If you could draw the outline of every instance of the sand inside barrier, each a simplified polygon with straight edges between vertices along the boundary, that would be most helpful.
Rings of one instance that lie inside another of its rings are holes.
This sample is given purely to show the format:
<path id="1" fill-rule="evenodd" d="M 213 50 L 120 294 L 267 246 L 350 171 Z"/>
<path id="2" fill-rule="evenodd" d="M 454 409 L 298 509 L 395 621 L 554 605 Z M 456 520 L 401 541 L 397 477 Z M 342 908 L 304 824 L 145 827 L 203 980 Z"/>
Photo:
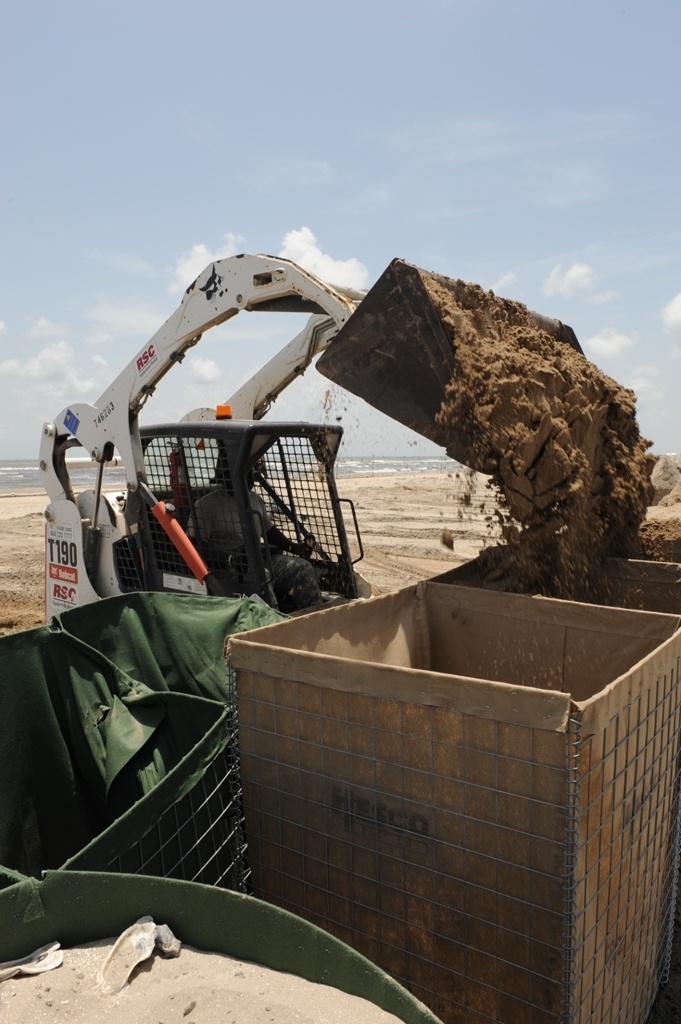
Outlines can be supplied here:
<path id="1" fill-rule="evenodd" d="M 159 1024 L 184 1021 L 188 1024 L 343 1024 L 352 1020 L 362 1024 L 399 1024 L 399 1018 L 368 1001 L 327 985 L 307 981 L 303 978 L 217 953 L 203 952 L 184 945 L 178 958 L 166 960 L 155 954 L 135 969 L 127 986 L 113 996 L 97 990 L 97 972 L 115 940 L 105 940 L 64 950 L 64 964 L 54 970 L 33 976 L 19 976 L 0 983 L 0 1019 L 17 1024 L 51 1024 L 58 1021 L 85 1024 L 98 1020 L 111 1024 Z"/>

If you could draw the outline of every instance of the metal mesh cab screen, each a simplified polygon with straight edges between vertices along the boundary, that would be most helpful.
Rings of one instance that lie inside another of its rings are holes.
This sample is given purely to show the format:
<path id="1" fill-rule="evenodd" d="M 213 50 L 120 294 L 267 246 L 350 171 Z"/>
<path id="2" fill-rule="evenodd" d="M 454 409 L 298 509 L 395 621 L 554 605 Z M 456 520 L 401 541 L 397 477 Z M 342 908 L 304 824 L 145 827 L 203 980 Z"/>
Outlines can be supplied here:
<path id="1" fill-rule="evenodd" d="M 312 561 L 318 563 L 322 571 L 322 588 L 351 597 L 355 596 L 354 579 L 349 562 L 342 521 L 337 505 L 333 500 L 329 482 L 333 469 L 332 460 L 325 461 L 322 455 L 318 460 L 310 437 L 285 436 L 278 439 L 261 461 L 255 487 L 264 500 L 274 524 L 294 541 L 301 541 L 311 534 L 317 542 L 320 558 Z"/>
<path id="2" fill-rule="evenodd" d="M 318 575 L 322 592 L 352 598 L 357 594 L 343 521 L 333 481 L 333 456 L 326 445 L 324 428 L 309 434 L 276 436 L 254 467 L 253 492 L 261 497 L 272 523 L 295 545 L 313 536 L 316 546 L 310 559 Z M 213 572 L 230 593 L 243 593 L 244 581 L 263 594 L 267 576 L 266 556 L 260 566 L 243 563 L 244 530 L 259 529 L 254 515 L 235 506 L 231 521 L 218 521 L 217 505 L 212 506 L 212 531 L 206 527 L 205 505 L 196 505 L 220 488 L 222 481 L 219 461 L 222 442 L 214 436 L 158 434 L 145 439 L 145 469 L 152 494 L 174 507 L 174 513 Z M 147 508 L 141 510 L 141 526 L 152 555 L 147 568 L 154 589 L 195 590 L 198 586 L 184 560 Z M 242 460 L 241 469 L 230 466 L 231 474 L 247 472 Z"/>
<path id="3" fill-rule="evenodd" d="M 127 536 L 113 544 L 114 565 L 120 588 L 123 593 L 143 589 L 143 582 L 138 565 L 132 539 Z"/>

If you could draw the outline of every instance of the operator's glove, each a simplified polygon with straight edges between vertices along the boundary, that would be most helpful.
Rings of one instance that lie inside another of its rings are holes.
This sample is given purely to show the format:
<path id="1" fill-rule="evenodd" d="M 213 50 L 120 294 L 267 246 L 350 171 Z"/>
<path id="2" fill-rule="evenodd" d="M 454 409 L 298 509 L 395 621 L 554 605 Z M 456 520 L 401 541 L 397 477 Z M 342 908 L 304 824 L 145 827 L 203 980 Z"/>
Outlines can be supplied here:
<path id="1" fill-rule="evenodd" d="M 248 558 L 245 550 L 241 549 L 232 553 L 227 560 L 230 567 L 237 575 L 242 576 L 248 572 Z"/>
<path id="2" fill-rule="evenodd" d="M 290 549 L 291 553 L 303 558 L 310 558 L 315 549 L 316 541 L 314 537 L 310 536 L 300 543 L 292 543 Z"/>

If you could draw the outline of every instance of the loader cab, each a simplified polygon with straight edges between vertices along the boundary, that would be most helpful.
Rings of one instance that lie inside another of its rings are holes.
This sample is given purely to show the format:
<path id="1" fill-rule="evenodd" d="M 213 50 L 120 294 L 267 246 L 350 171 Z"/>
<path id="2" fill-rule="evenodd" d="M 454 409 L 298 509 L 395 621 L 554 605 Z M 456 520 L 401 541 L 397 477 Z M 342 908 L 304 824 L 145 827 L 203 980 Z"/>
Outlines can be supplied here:
<path id="1" fill-rule="evenodd" d="M 315 544 L 309 557 L 325 599 L 358 597 L 357 584 L 346 526 L 346 517 L 356 531 L 353 546 L 358 562 L 362 553 L 352 502 L 340 500 L 336 489 L 335 462 L 342 435 L 341 427 L 230 421 L 200 421 L 140 428 L 147 485 L 157 499 L 165 502 L 207 564 L 222 593 L 229 596 L 255 595 L 271 606 L 290 611 L 274 595 L 272 561 L 275 552 L 266 544 L 266 524 L 275 525 L 293 545 L 302 545 L 312 537 Z M 121 590 L 161 590 L 206 593 L 205 585 L 199 583 L 141 498 L 131 493 L 126 508 L 128 535 L 115 545 L 116 570 Z"/>

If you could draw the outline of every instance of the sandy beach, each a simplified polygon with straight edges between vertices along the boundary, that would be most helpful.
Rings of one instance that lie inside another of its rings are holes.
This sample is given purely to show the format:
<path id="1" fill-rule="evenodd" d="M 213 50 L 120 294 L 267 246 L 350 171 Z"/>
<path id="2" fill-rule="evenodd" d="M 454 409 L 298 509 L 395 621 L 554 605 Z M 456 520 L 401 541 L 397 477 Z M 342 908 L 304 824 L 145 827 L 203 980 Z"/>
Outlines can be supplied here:
<path id="1" fill-rule="evenodd" d="M 342 477 L 339 482 L 340 495 L 353 501 L 360 527 L 365 558 L 356 567 L 378 593 L 395 589 L 447 570 L 476 555 L 483 545 L 497 542 L 499 533 L 494 514 L 496 500 L 487 488 L 487 477 L 453 469 L 442 473 L 404 473 L 363 477 Z M 37 491 L 0 492 L 0 634 L 33 627 L 44 622 L 43 566 L 45 493 Z M 444 545 L 441 537 L 445 528 L 451 532 L 453 549 Z"/>
<path id="2" fill-rule="evenodd" d="M 411 472 L 382 476 L 340 478 L 340 494 L 353 500 L 362 534 L 364 557 L 357 567 L 378 593 L 399 588 L 442 572 L 474 557 L 485 546 L 497 543 L 500 535 L 495 496 L 487 487 L 487 478 L 453 468 L 450 472 L 415 473 Z M 44 622 L 43 598 L 44 494 L 39 491 L 0 492 L 0 635 L 33 627 Z M 681 1003 L 681 940 L 677 914 L 671 980 L 660 996 L 649 1018 L 649 1024 L 665 1024 L 678 1020 L 678 1007 Z M 677 517 L 681 504 L 671 508 L 650 508 L 649 519 Z"/>
<path id="3" fill-rule="evenodd" d="M 44 510 L 47 500 L 43 491 L 19 492 L 0 492 L 0 634 L 31 628 L 44 622 L 44 593 L 43 572 L 44 550 Z"/>
<path id="4" fill-rule="evenodd" d="M 482 548 L 500 542 L 496 493 L 489 488 L 489 477 L 455 468 L 445 472 L 404 472 L 383 475 L 340 477 L 338 484 L 340 495 L 353 501 L 361 533 L 364 558 L 355 566 L 379 594 L 440 574 L 476 556 Z M 48 500 L 41 490 L 0 491 L 0 635 L 44 623 L 43 561 L 44 557 L 44 510 Z M 679 522 L 681 504 L 669 507 L 657 506 L 648 509 L 648 520 L 663 524 Z M 355 534 L 348 515 L 348 532 L 351 537 Z"/>

